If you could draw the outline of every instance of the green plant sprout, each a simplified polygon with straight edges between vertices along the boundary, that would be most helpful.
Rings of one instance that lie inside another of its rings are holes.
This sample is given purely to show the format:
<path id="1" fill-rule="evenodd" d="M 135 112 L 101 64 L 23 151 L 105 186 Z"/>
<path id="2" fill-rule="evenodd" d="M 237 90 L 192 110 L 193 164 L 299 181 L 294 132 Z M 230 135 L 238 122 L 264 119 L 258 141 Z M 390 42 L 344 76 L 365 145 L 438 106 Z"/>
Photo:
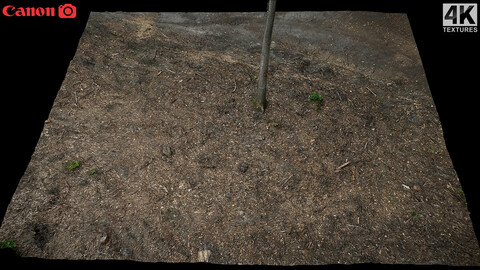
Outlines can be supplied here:
<path id="1" fill-rule="evenodd" d="M 70 169 L 74 169 L 78 167 L 79 167 L 79 161 L 71 161 L 73 162 L 69 162 L 66 166 L 66 168 Z"/>
<path id="2" fill-rule="evenodd" d="M 267 121 L 266 119 L 266 124 L 269 125 L 273 126 L 274 127 L 279 127 L 280 125 L 280 123 L 278 122 L 273 121 L 275 120 L 268 119 Z"/>
<path id="3" fill-rule="evenodd" d="M 17 255 L 18 253 L 18 252 L 16 244 L 14 240 L 4 240 L 0 242 L 0 249 L 9 249 L 13 250 Z"/>
<path id="4" fill-rule="evenodd" d="M 316 101 L 321 102 L 323 100 L 323 96 L 315 92 L 312 92 L 309 97 L 309 100 L 312 101 Z"/>
<path id="5" fill-rule="evenodd" d="M 68 162 L 65 166 L 64 168 L 66 173 L 73 173 L 73 171 L 77 169 L 80 166 L 80 162 L 78 161 L 71 161 L 73 162 Z"/>
<path id="6" fill-rule="evenodd" d="M 316 110 L 319 110 L 323 100 L 323 96 L 319 94 L 316 92 L 312 92 L 309 97 L 309 100 L 312 101 L 316 102 L 315 107 Z"/>

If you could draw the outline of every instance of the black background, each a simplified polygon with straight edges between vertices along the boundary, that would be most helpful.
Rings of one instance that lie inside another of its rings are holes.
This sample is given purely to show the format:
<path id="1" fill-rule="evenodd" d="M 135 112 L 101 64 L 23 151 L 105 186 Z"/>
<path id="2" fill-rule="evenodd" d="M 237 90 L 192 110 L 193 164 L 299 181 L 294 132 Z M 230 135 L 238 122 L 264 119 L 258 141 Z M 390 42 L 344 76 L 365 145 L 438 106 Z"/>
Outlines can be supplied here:
<path id="1" fill-rule="evenodd" d="M 19 1 L 0 0 L 0 9 L 9 4 L 18 7 L 57 7 L 68 2 L 77 7 L 77 17 L 73 19 L 62 19 L 57 17 L 6 17 L 0 13 L 0 100 L 1 104 L 0 145 L 2 159 L 0 163 L 0 221 L 28 164 L 57 93 L 65 77 L 68 65 L 75 53 L 79 40 L 91 11 L 135 11 L 168 12 L 173 11 L 190 12 L 262 12 L 266 11 L 267 1 L 174 1 L 151 1 L 141 0 L 125 2 L 93 1 Z M 479 90 L 478 77 L 479 33 L 444 33 L 442 26 L 442 4 L 457 1 L 404 1 L 400 2 L 384 1 L 380 3 L 373 1 L 297 1 L 278 0 L 277 11 L 304 11 L 347 10 L 407 13 L 421 57 L 428 81 L 441 121 L 447 147 L 466 196 L 476 234 L 480 236 L 480 207 L 476 184 L 479 173 L 479 139 L 477 133 L 479 99 L 474 98 Z M 6 252 L 2 252 L 0 267 L 7 262 L 26 264 L 39 263 L 54 266 L 66 266 L 75 265 L 92 266 L 110 264 L 115 267 L 125 266 L 140 267 L 197 267 L 202 264 L 147 264 L 134 262 L 104 261 L 56 261 L 16 257 Z M 353 268 L 361 266 L 330 266 L 326 268 Z M 368 267 L 382 267 L 377 264 Z"/>

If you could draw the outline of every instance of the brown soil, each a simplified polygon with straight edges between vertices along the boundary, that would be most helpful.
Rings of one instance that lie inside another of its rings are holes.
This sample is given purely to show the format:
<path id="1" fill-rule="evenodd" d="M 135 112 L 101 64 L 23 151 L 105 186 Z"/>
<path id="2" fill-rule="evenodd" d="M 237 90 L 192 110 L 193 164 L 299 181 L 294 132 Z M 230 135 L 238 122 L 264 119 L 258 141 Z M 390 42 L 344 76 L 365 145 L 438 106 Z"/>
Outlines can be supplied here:
<path id="1" fill-rule="evenodd" d="M 224 264 L 267 264 L 272 265 L 358 263 L 480 265 L 480 252 L 467 209 L 464 195 L 444 143 L 442 131 L 406 15 L 362 12 L 278 13 L 275 21 L 268 86 L 268 108 L 263 114 L 255 109 L 252 98 L 256 86 L 264 18 L 260 13 L 211 14 L 205 13 L 92 13 L 34 153 L 9 207 L 0 231 L 0 239 L 15 239 L 20 255 L 56 259 L 119 259 L 143 261 L 186 262 L 206 261 Z M 324 101 L 319 104 L 308 99 L 312 91 L 321 94 Z M 79 161 L 79 166 L 66 167 L 72 161 Z"/>

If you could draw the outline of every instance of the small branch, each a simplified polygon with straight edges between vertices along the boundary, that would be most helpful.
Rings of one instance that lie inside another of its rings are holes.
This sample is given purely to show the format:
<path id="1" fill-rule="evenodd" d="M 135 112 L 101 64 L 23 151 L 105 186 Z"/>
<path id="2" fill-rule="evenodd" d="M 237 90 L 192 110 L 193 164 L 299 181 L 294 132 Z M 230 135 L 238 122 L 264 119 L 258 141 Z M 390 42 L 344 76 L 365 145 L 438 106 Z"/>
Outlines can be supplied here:
<path id="1" fill-rule="evenodd" d="M 342 99 L 338 92 L 338 91 L 335 90 L 336 93 L 340 101 L 342 101 Z"/>
<path id="2" fill-rule="evenodd" d="M 210 80 L 196 72 L 193 74 L 196 75 L 210 83 L 211 83 Z"/>
<path id="3" fill-rule="evenodd" d="M 76 91 L 74 91 L 75 103 L 75 104 L 73 105 L 78 106 L 78 100 L 77 96 Z"/>
<path id="4" fill-rule="evenodd" d="M 338 172 L 342 169 L 347 166 L 352 162 L 350 161 L 349 161 L 345 163 L 336 168 L 335 172 Z"/>
<path id="5" fill-rule="evenodd" d="M 158 31 L 161 35 L 168 39 L 169 39 L 168 36 L 167 36 L 163 33 L 159 31 Z"/>
<path id="6" fill-rule="evenodd" d="M 237 87 L 236 81 L 234 78 L 234 90 L 233 88 L 232 92 L 235 92 Z"/>
<path id="7" fill-rule="evenodd" d="M 370 91 L 375 97 L 377 96 L 374 92 L 367 87 L 365 88 Z"/>
<path id="8" fill-rule="evenodd" d="M 281 185 L 282 188 L 288 181 L 288 180 L 292 178 L 293 174 L 291 175 L 287 178 L 284 180 L 283 181 Z"/>
<path id="9" fill-rule="evenodd" d="M 176 74 L 176 72 L 171 70 L 167 68 L 165 68 L 166 70 L 174 74 Z"/>

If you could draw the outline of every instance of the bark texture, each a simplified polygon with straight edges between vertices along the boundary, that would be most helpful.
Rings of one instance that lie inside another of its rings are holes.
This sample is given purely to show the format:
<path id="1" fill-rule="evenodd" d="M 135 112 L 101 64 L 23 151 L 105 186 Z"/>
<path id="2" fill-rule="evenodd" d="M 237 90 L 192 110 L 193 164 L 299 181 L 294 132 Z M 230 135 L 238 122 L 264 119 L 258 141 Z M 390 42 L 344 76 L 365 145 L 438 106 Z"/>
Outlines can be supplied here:
<path id="1" fill-rule="evenodd" d="M 270 0 L 268 5 L 267 18 L 262 47 L 262 53 L 261 58 L 259 80 L 258 85 L 257 100 L 259 109 L 263 112 L 265 109 L 267 104 L 266 97 L 266 91 L 267 79 L 269 56 L 271 41 L 274 19 L 275 16 L 276 0 Z"/>

